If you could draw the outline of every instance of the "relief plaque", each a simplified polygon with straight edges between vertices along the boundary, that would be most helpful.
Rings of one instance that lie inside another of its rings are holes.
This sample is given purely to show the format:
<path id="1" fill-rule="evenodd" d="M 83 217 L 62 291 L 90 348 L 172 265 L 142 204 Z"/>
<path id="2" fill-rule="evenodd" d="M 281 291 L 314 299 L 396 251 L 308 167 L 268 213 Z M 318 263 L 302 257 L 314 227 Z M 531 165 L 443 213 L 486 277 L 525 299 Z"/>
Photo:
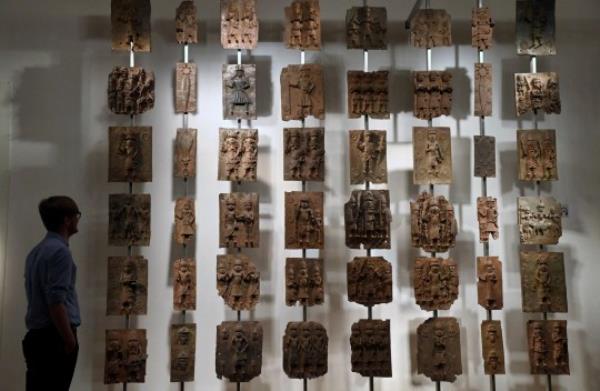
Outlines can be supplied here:
<path id="1" fill-rule="evenodd" d="M 177 243 L 183 245 L 189 245 L 195 237 L 196 232 L 195 209 L 195 202 L 193 198 L 187 197 L 181 197 L 176 200 L 175 213 L 175 223 L 174 238 Z"/>
<path id="2" fill-rule="evenodd" d="M 298 379 L 312 379 L 320 377 L 326 374 L 328 370 L 328 338 L 326 329 L 320 324 L 316 322 L 309 321 L 307 322 L 288 322 L 283 340 L 283 367 L 285 372 L 289 378 Z"/>
<path id="3" fill-rule="evenodd" d="M 433 258 L 422 258 L 417 258 L 414 266 L 413 283 L 415 291 L 416 302 L 424 311 L 444 310 L 448 310 L 458 297 L 459 291 L 459 282 L 458 267 L 455 261 L 451 259 Z"/>
<path id="4" fill-rule="evenodd" d="M 196 310 L 196 264 L 194 260 L 190 258 L 183 258 L 175 261 L 173 267 L 173 299 L 174 307 L 175 311 Z"/>
<path id="5" fill-rule="evenodd" d="M 547 114 L 561 114 L 561 104 L 559 82 L 558 74 L 553 72 L 545 73 L 519 73 L 515 74 L 515 99 L 517 115 L 521 116 L 531 111 L 535 113 L 543 112 Z"/>
<path id="6" fill-rule="evenodd" d="M 557 156 L 556 139 L 555 130 L 531 130 L 518 130 L 517 135 L 518 141 L 517 145 L 518 149 L 519 163 L 519 180 L 526 181 L 558 181 Z"/>
<path id="7" fill-rule="evenodd" d="M 455 246 L 457 231 L 457 223 L 455 217 L 453 206 L 442 196 L 434 196 L 428 193 L 424 192 L 418 198 L 416 202 L 411 202 L 411 237 L 413 247 L 422 249 L 427 252 L 446 252 L 451 248 Z"/>
<path id="8" fill-rule="evenodd" d="M 255 248 L 259 247 L 259 195 L 256 193 L 220 193 L 219 198 L 220 222 L 220 248 Z"/>
<path id="9" fill-rule="evenodd" d="M 437 318 L 430 318 L 418 327 L 417 332 L 417 359 L 418 373 L 423 374 L 428 377 L 433 381 L 446 382 L 455 382 L 456 376 L 462 374 L 460 335 L 460 329 L 459 324 L 456 318 L 446 317 L 441 317 Z"/>
<path id="10" fill-rule="evenodd" d="M 497 199 L 493 197 L 477 197 L 477 210 L 479 227 L 480 237 L 480 242 L 488 242 L 491 237 L 496 240 L 499 238 L 498 215 Z"/>
<path id="11" fill-rule="evenodd" d="M 475 66 L 475 89 L 474 93 L 475 97 L 474 107 L 474 115 L 480 117 L 492 116 L 492 64 L 488 63 L 477 63 Z"/>
<path id="12" fill-rule="evenodd" d="M 146 373 L 147 347 L 146 330 L 142 329 L 127 329 L 125 330 L 106 330 L 106 341 L 104 379 L 104 384 L 131 383 L 144 383 Z"/>
<path id="13" fill-rule="evenodd" d="M 281 73 L 281 96 L 282 117 L 284 121 L 295 120 L 301 120 L 311 116 L 323 120 L 325 117 L 324 84 L 323 67 L 319 64 L 309 64 L 307 65 L 290 65 L 283 69 Z"/>
<path id="14" fill-rule="evenodd" d="M 197 129 L 185 129 L 179 128 L 177 132 L 175 143 L 174 172 L 174 176 L 186 180 L 195 177 L 196 173 L 196 159 L 197 137 Z"/>
<path id="15" fill-rule="evenodd" d="M 217 289 L 219 294 L 230 308 L 236 311 L 240 311 L 245 310 L 249 311 L 254 309 L 260 298 L 260 274 L 249 257 L 241 254 L 231 254 L 227 255 L 217 255 Z"/>
<path id="16" fill-rule="evenodd" d="M 498 257 L 491 257 L 477 257 L 477 267 L 478 281 L 477 285 L 478 297 L 478 304 L 487 310 L 501 310 L 503 307 L 503 291 L 502 264 Z"/>
<path id="17" fill-rule="evenodd" d="M 171 354 L 171 369 L 170 382 L 190 382 L 194 381 L 195 369 L 196 335 L 196 324 L 172 324 L 170 330 Z"/>
<path id="18" fill-rule="evenodd" d="M 495 137 L 489 136 L 474 136 L 474 176 L 484 178 L 492 178 L 496 177 L 496 142 Z"/>
<path id="19" fill-rule="evenodd" d="M 256 13 L 256 0 L 220 0 L 221 8 L 221 44 L 224 49 L 255 49 L 258 41 L 259 31 L 259 25 Z"/>
<path id="20" fill-rule="evenodd" d="M 564 313 L 568 312 L 568 307 L 566 289 L 564 260 L 562 253 L 550 252 L 520 252 L 521 274 L 521 281 L 523 308 L 523 312 L 541 312 Z"/>
<path id="21" fill-rule="evenodd" d="M 545 321 L 531 320 L 528 323 L 528 343 L 531 374 L 566 375 L 570 375 L 567 329 L 567 321 L 563 320 L 549 320 Z"/>
<path id="22" fill-rule="evenodd" d="M 177 8 L 175 20 L 176 30 L 176 40 L 178 44 L 198 44 L 198 33 L 197 10 L 193 0 L 183 0 Z"/>
<path id="23" fill-rule="evenodd" d="M 356 257 L 347 266 L 348 300 L 369 307 L 379 304 L 390 303 L 393 299 L 392 272 L 392 265 L 382 257 Z"/>
<path id="24" fill-rule="evenodd" d="M 387 12 L 385 7 L 353 7 L 348 10 L 346 14 L 346 40 L 348 49 L 379 50 L 387 50 Z"/>
<path id="25" fill-rule="evenodd" d="M 478 50 L 483 51 L 488 49 L 491 47 L 492 43 L 493 32 L 495 24 L 492 18 L 490 9 L 486 6 L 482 7 L 474 7 L 472 10 L 472 47 L 478 48 Z"/>
<path id="26" fill-rule="evenodd" d="M 108 264 L 107 310 L 106 313 L 108 316 L 115 315 L 143 315 L 147 314 L 148 274 L 148 261 L 141 256 L 133 256 L 129 257 L 108 257 Z"/>
<path id="27" fill-rule="evenodd" d="M 362 71 L 347 71 L 348 95 L 348 106 L 349 118 L 359 118 L 365 115 L 377 119 L 390 119 L 389 100 L 389 71 L 364 72 Z"/>
<path id="28" fill-rule="evenodd" d="M 443 46 L 452 46 L 451 23 L 451 18 L 447 11 L 442 9 L 420 9 L 413 17 L 410 22 L 410 42 L 413 47 L 425 49 Z"/>
<path id="29" fill-rule="evenodd" d="M 133 51 L 138 52 L 151 52 L 151 25 L 150 21 L 151 13 L 151 4 L 150 0 L 111 0 L 111 22 L 112 50 L 119 51 L 128 51 L 132 49 L 131 43 L 133 43 Z"/>
<path id="30" fill-rule="evenodd" d="M 447 71 L 415 71 L 413 75 L 414 94 L 413 99 L 413 115 L 417 118 L 425 120 L 430 120 L 441 116 L 442 115 L 449 116 L 451 112 L 453 100 L 452 74 Z"/>
<path id="31" fill-rule="evenodd" d="M 481 325 L 482 352 L 484 363 L 484 370 L 486 375 L 490 375 L 505 374 L 505 363 L 501 322 L 489 320 L 487 321 L 483 321 Z"/>
<path id="32" fill-rule="evenodd" d="M 263 331 L 259 322 L 251 321 L 243 321 L 239 322 L 231 321 L 226 321 L 217 326 L 216 372 L 219 379 L 225 377 L 231 382 L 248 382 L 260 375 L 262 366 L 262 353 Z"/>
<path id="33" fill-rule="evenodd" d="M 175 113 L 197 113 L 197 65 L 193 63 L 176 63 L 176 77 L 175 100 Z"/>
<path id="34" fill-rule="evenodd" d="M 151 215 L 151 198 L 150 194 L 111 194 L 109 197 L 109 246 L 149 246 L 151 233 L 150 229 Z"/>
<path id="35" fill-rule="evenodd" d="M 223 119 L 236 120 L 242 119 L 249 120 L 253 120 L 257 118 L 256 109 L 256 65 L 252 64 L 236 65 L 238 64 L 230 65 L 225 64 L 222 69 L 223 103 Z"/>
<path id="36" fill-rule="evenodd" d="M 350 339 L 352 372 L 356 372 L 365 377 L 392 377 L 390 338 L 390 320 L 368 320 L 362 319 L 352 325 L 352 329 Z"/>
<path id="37" fill-rule="evenodd" d="M 113 113 L 118 114 L 137 115 L 153 109 L 155 97 L 155 84 L 154 73 L 146 70 L 140 67 L 130 67 L 116 66 L 109 75 L 107 92 L 108 96 L 108 106 Z"/>
<path id="38" fill-rule="evenodd" d="M 372 130 L 350 130 L 349 135 L 351 179 L 351 184 L 361 184 L 365 182 L 378 183 L 387 183 L 387 152 L 386 131 Z"/>
<path id="39" fill-rule="evenodd" d="M 516 5 L 516 20 L 517 52 L 519 55 L 540 56 L 556 55 L 555 36 L 555 0 L 517 0 Z"/>
<path id="40" fill-rule="evenodd" d="M 219 156 L 218 179 L 224 181 L 234 181 L 238 182 L 249 181 L 256 181 L 257 171 L 258 149 L 258 130 L 254 129 L 227 129 L 221 128 L 219 132 L 220 145 L 219 150 Z"/>
<path id="41" fill-rule="evenodd" d="M 323 208 L 324 196 L 323 192 L 285 192 L 285 229 L 286 249 L 310 249 L 308 248 L 320 249 L 324 249 L 324 224 L 323 220 L 324 212 Z"/>
<path id="42" fill-rule="evenodd" d="M 286 23 L 285 24 L 284 41 L 288 49 L 309 50 L 321 50 L 321 20 L 320 9 L 318 0 L 293 0 L 291 5 L 285 8 Z"/>
<path id="43" fill-rule="evenodd" d="M 450 128 L 437 127 L 439 128 L 413 127 L 413 156 L 414 162 L 413 177 L 413 181 L 416 185 L 439 184 L 450 184 L 453 178 L 452 171 L 452 161 Z"/>
<path id="44" fill-rule="evenodd" d="M 323 259 L 303 258 L 287 258 L 285 267 L 286 277 L 285 283 L 286 285 L 286 303 L 289 307 L 298 304 L 301 306 L 311 306 L 323 304 L 324 300 L 324 275 Z"/>
<path id="45" fill-rule="evenodd" d="M 352 192 L 350 199 L 345 205 L 344 210 L 346 241 L 346 246 L 350 248 L 360 249 L 362 245 L 364 249 L 390 249 L 390 227 L 392 218 L 390 209 L 389 190 L 357 190 Z"/>
<path id="46" fill-rule="evenodd" d="M 553 197 L 518 197 L 518 221 L 520 232 L 520 238 L 521 244 L 544 245 L 558 244 L 559 239 L 562 235 L 562 207 Z"/>
<path id="47" fill-rule="evenodd" d="M 325 172 L 325 157 L 324 134 L 324 128 L 285 128 L 283 137 L 284 141 L 284 181 L 323 181 Z"/>
<path id="48" fill-rule="evenodd" d="M 109 182 L 152 182 L 152 127 L 109 127 Z"/>

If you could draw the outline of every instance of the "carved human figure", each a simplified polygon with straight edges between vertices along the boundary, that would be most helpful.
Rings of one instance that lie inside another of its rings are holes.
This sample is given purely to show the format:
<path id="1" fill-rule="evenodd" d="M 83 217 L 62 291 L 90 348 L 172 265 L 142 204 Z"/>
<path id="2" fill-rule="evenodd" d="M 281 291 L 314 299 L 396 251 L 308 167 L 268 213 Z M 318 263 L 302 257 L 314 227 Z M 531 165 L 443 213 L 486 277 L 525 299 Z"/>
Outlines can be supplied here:
<path id="1" fill-rule="evenodd" d="M 536 244 L 540 245 L 549 244 L 557 244 L 562 234 L 562 207 L 556 200 L 550 197 L 518 197 L 518 220 L 520 231 L 520 239 L 522 244 Z"/>
<path id="2" fill-rule="evenodd" d="M 291 322 L 287 325 L 283 341 L 283 367 L 286 374 L 291 378 L 310 379 L 320 377 L 327 373 L 328 336 L 324 327 L 316 322 Z"/>
<path id="3" fill-rule="evenodd" d="M 352 371 L 360 374 L 366 377 L 392 377 L 391 359 L 390 338 L 390 320 L 368 320 L 362 319 L 352 325 L 350 338 Z"/>
<path id="4" fill-rule="evenodd" d="M 258 40 L 259 26 L 256 14 L 256 4 L 255 0 L 221 0 L 221 43 L 224 49 L 255 49 Z"/>
<path id="5" fill-rule="evenodd" d="M 555 0 L 518 0 L 516 8 L 517 42 L 517 52 L 519 55 L 542 56 L 556 55 L 555 36 Z"/>
<path id="6" fill-rule="evenodd" d="M 479 117 L 490 116 L 492 115 L 492 64 L 486 63 L 475 64 L 475 91 L 474 114 Z"/>
<path id="7" fill-rule="evenodd" d="M 532 374 L 563 375 L 570 375 L 567 332 L 567 322 L 563 320 L 548 320 L 540 321 L 532 320 L 528 322 L 528 335 L 529 355 Z"/>
<path id="8" fill-rule="evenodd" d="M 482 322 L 481 327 L 482 349 L 485 373 L 489 375 L 505 374 L 505 367 L 504 352 L 502 330 L 500 321 L 487 320 Z"/>
<path id="9" fill-rule="evenodd" d="M 151 5 L 150 0 L 111 0 L 111 23 L 112 49 L 119 51 L 132 49 L 136 52 L 149 52 L 151 49 L 151 25 L 150 21 L 151 15 Z"/>
<path id="10" fill-rule="evenodd" d="M 109 197 L 109 245 L 116 246 L 125 246 L 129 245 L 138 246 L 148 246 L 150 241 L 150 207 L 151 203 L 149 194 L 111 194 Z"/>
<path id="11" fill-rule="evenodd" d="M 462 374 L 460 339 L 460 331 L 458 323 L 455 318 L 448 318 L 440 317 L 438 318 L 430 318 L 418 327 L 417 332 L 417 360 L 418 372 L 425 375 L 434 381 L 455 382 L 456 376 Z"/>
<path id="12" fill-rule="evenodd" d="M 196 155 L 197 129 L 178 129 L 175 144 L 174 171 L 174 177 L 186 179 L 194 177 L 196 172 Z"/>
<path id="13" fill-rule="evenodd" d="M 193 259 L 186 258 L 182 259 L 178 259 L 173 265 L 174 305 L 175 310 L 195 310 L 196 306 L 196 266 Z"/>
<path id="14" fill-rule="evenodd" d="M 244 70 L 240 68 L 235 71 L 235 75 L 231 81 L 226 85 L 231 91 L 233 97 L 231 101 L 230 114 L 233 115 L 235 111 L 236 107 L 242 107 L 245 111 L 246 115 L 249 115 L 250 105 L 252 103 L 246 91 L 249 90 L 251 85 L 248 79 L 245 75 Z"/>
<path id="15" fill-rule="evenodd" d="M 107 95 L 108 97 L 108 105 L 111 111 L 116 114 L 121 114 L 134 115 L 141 114 L 152 109 L 154 105 L 155 96 L 154 73 L 146 70 L 140 67 L 120 67 L 118 66 L 113 68 L 112 72 L 109 74 Z"/>
<path id="16" fill-rule="evenodd" d="M 193 198 L 183 197 L 177 199 L 175 210 L 175 228 L 174 235 L 175 241 L 179 244 L 189 244 L 194 237 L 196 232 L 195 211 L 195 204 Z"/>
<path id="17" fill-rule="evenodd" d="M 140 256 L 130 257 L 109 257 L 108 262 L 107 315 L 143 315 L 147 313 L 147 286 L 148 282 L 147 271 L 147 260 Z"/>
<path id="18" fill-rule="evenodd" d="M 389 75 L 388 71 L 365 72 L 361 71 L 348 71 L 347 75 L 348 91 L 348 109 L 350 118 L 358 118 L 365 115 L 375 118 L 384 119 L 389 117 Z"/>
<path id="19" fill-rule="evenodd" d="M 492 43 L 492 37 L 495 24 L 492 18 L 489 7 L 474 7 L 472 11 L 472 46 L 478 48 L 478 50 L 485 50 L 489 49 Z"/>
<path id="20" fill-rule="evenodd" d="M 531 111 L 535 113 L 557 114 L 561 114 L 561 105 L 558 74 L 553 72 L 545 73 L 519 73 L 515 74 L 515 99 L 517 115 L 521 116 Z"/>
<path id="21" fill-rule="evenodd" d="M 217 328 L 216 370 L 218 378 L 226 377 L 232 382 L 248 382 L 253 378 L 259 376 L 261 372 L 262 360 L 262 346 L 263 332 L 260 323 L 252 321 L 246 321 L 236 322 L 230 321 L 221 323 Z"/>
<path id="22" fill-rule="evenodd" d="M 152 181 L 152 127 L 109 127 L 109 182 L 148 182 Z"/>
<path id="23" fill-rule="evenodd" d="M 320 11 L 318 0 L 294 0 L 289 7 L 285 8 L 286 19 L 285 34 L 284 39 L 287 48 L 293 49 L 310 50 L 319 50 L 321 45 L 321 34 Z"/>
<path id="24" fill-rule="evenodd" d="M 412 46 L 419 48 L 427 49 L 440 46 L 452 46 L 451 23 L 451 19 L 446 10 L 426 9 L 419 9 L 410 21 L 410 36 Z"/>
<path id="25" fill-rule="evenodd" d="M 429 252 L 446 252 L 449 248 L 454 247 L 457 233 L 457 223 L 454 214 L 454 210 L 451 204 L 442 196 L 433 196 L 428 193 L 422 193 L 419 197 L 416 202 L 411 202 L 411 221 L 412 243 L 414 247 L 421 248 Z"/>
<path id="26" fill-rule="evenodd" d="M 291 307 L 297 303 L 302 306 L 310 306 L 319 305 L 324 302 L 323 260 L 310 258 L 286 258 L 286 304 Z"/>
<path id="27" fill-rule="evenodd" d="M 564 263 L 563 255 L 561 253 L 539 252 L 521 252 L 520 256 L 521 262 L 521 276 L 523 307 L 524 312 L 567 312 L 568 308 L 567 302 Z"/>
<path id="28" fill-rule="evenodd" d="M 503 308 L 502 274 L 501 263 L 497 257 L 477 257 L 478 273 L 478 301 L 481 306 L 489 310 L 498 310 Z"/>
<path id="29" fill-rule="evenodd" d="M 232 193 L 228 194 L 220 194 L 220 247 L 240 248 L 243 247 L 251 248 L 258 247 L 259 243 L 259 225 L 258 202 L 258 194 L 254 193 Z"/>
<path id="30" fill-rule="evenodd" d="M 322 181 L 324 178 L 324 157 L 325 153 L 324 144 L 324 128 L 284 128 L 284 178 L 287 182 L 292 180 L 297 181 L 301 180 L 306 181 Z"/>
<path id="31" fill-rule="evenodd" d="M 176 40 L 178 44 L 193 44 L 198 43 L 198 27 L 196 14 L 197 10 L 193 0 L 185 0 L 177 7 L 175 20 L 176 30 Z"/>
<path id="32" fill-rule="evenodd" d="M 391 302 L 393 298 L 392 279 L 392 265 L 381 257 L 358 257 L 353 259 L 347 266 L 348 300 L 354 302 L 370 307 L 379 304 L 387 303 Z"/>
<path id="33" fill-rule="evenodd" d="M 345 205 L 344 211 L 346 234 L 346 245 L 351 248 L 360 248 L 362 245 L 365 248 L 390 248 L 390 235 L 391 213 L 389 206 L 389 192 L 385 190 L 370 190 L 368 191 L 353 191 L 350 199 Z"/>
<path id="34" fill-rule="evenodd" d="M 291 65 L 283 69 L 281 74 L 282 98 L 281 96 L 282 115 L 283 120 L 288 121 L 294 119 L 301 120 L 311 115 L 319 119 L 324 119 L 325 113 L 324 105 L 323 74 L 322 66 L 318 64 L 307 64 L 305 65 Z"/>
<path id="35" fill-rule="evenodd" d="M 217 287 L 219 294 L 230 308 L 237 311 L 246 310 L 252 310 L 258 302 L 260 295 L 260 274 L 249 258 L 241 254 L 235 255 L 220 255 L 217 259 Z"/>
<path id="36" fill-rule="evenodd" d="M 477 202 L 477 208 L 480 238 L 480 242 L 488 242 L 490 237 L 496 240 L 499 238 L 498 215 L 497 204 L 497 199 L 492 197 L 478 197 Z"/>
<path id="37" fill-rule="evenodd" d="M 532 129 L 530 130 L 518 130 L 517 135 L 518 139 L 519 163 L 519 179 L 526 181 L 552 181 L 558 179 L 556 143 L 556 139 L 555 130 L 545 129 Z"/>
<path id="38" fill-rule="evenodd" d="M 197 110 L 197 65 L 192 63 L 177 63 L 176 68 L 175 108 L 175 113 L 195 113 Z"/>
<path id="39" fill-rule="evenodd" d="M 196 336 L 196 324 L 175 324 L 171 325 L 170 333 L 171 353 L 171 363 L 170 378 L 171 382 L 189 382 L 194 381 L 195 354 Z"/>
<path id="40" fill-rule="evenodd" d="M 349 134 L 350 157 L 351 167 L 351 184 L 359 184 L 366 181 L 374 183 L 383 183 L 387 182 L 387 153 L 386 132 L 374 130 L 352 130 Z"/>
<path id="41" fill-rule="evenodd" d="M 458 296 L 458 292 L 459 278 L 456 264 L 452 259 L 430 258 L 417 258 L 414 268 L 413 279 L 413 283 L 415 290 L 415 296 L 417 304 L 423 309 L 428 311 L 435 310 L 445 310 L 449 309 Z"/>
<path id="42" fill-rule="evenodd" d="M 285 233 L 286 241 L 286 248 L 323 248 L 324 242 L 323 211 L 323 193 L 317 192 L 287 192 L 285 195 L 286 209 L 285 207 L 286 221 Z"/>
<path id="43" fill-rule="evenodd" d="M 105 366 L 104 375 L 104 384 L 129 383 L 141 383 L 145 382 L 146 362 L 147 357 L 146 350 L 147 343 L 146 336 L 146 330 L 140 329 L 128 329 L 124 330 L 106 330 Z"/>
<path id="44" fill-rule="evenodd" d="M 220 129 L 219 170 L 218 176 L 219 180 L 238 181 L 255 181 L 257 177 L 258 147 L 258 131 L 254 129 L 224 129 Z"/>
<path id="45" fill-rule="evenodd" d="M 383 50 L 387 49 L 387 10 L 383 7 L 353 7 L 348 10 L 346 16 L 346 40 L 348 49 Z"/>

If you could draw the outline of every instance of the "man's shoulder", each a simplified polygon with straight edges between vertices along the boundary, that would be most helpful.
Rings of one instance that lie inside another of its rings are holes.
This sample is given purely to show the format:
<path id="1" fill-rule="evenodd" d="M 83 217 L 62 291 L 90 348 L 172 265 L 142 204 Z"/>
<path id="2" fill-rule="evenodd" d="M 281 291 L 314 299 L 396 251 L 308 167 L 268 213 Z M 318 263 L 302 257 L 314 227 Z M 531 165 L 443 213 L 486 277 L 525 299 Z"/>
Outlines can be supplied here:
<path id="1" fill-rule="evenodd" d="M 70 259 L 71 253 L 69 247 L 60 238 L 49 235 L 46 235 L 30 252 L 27 258 L 42 258 L 50 260 L 56 260 L 69 257 Z"/>

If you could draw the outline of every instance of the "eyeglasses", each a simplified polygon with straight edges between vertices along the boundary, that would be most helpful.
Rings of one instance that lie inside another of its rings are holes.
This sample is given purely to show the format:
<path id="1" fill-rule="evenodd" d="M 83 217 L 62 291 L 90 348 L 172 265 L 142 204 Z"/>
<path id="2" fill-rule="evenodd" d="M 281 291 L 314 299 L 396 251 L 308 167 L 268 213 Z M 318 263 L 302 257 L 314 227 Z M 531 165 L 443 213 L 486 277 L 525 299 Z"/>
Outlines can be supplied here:
<path id="1" fill-rule="evenodd" d="M 78 212 L 75 213 L 75 216 L 78 218 L 76 219 L 81 219 L 82 215 L 82 213 L 78 211 Z"/>

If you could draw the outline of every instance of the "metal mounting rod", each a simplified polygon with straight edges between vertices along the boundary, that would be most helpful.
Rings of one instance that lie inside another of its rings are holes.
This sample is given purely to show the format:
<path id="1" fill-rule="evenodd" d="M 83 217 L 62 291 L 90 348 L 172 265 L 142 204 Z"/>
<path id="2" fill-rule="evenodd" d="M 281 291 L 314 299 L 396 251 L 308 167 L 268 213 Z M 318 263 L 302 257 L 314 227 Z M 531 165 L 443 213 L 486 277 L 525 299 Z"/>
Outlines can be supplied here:
<path id="1" fill-rule="evenodd" d="M 423 7 L 423 0 L 416 0 L 414 5 L 405 24 L 405 27 L 408 31 L 410 28 L 411 22 L 414 17 L 419 10 Z"/>

